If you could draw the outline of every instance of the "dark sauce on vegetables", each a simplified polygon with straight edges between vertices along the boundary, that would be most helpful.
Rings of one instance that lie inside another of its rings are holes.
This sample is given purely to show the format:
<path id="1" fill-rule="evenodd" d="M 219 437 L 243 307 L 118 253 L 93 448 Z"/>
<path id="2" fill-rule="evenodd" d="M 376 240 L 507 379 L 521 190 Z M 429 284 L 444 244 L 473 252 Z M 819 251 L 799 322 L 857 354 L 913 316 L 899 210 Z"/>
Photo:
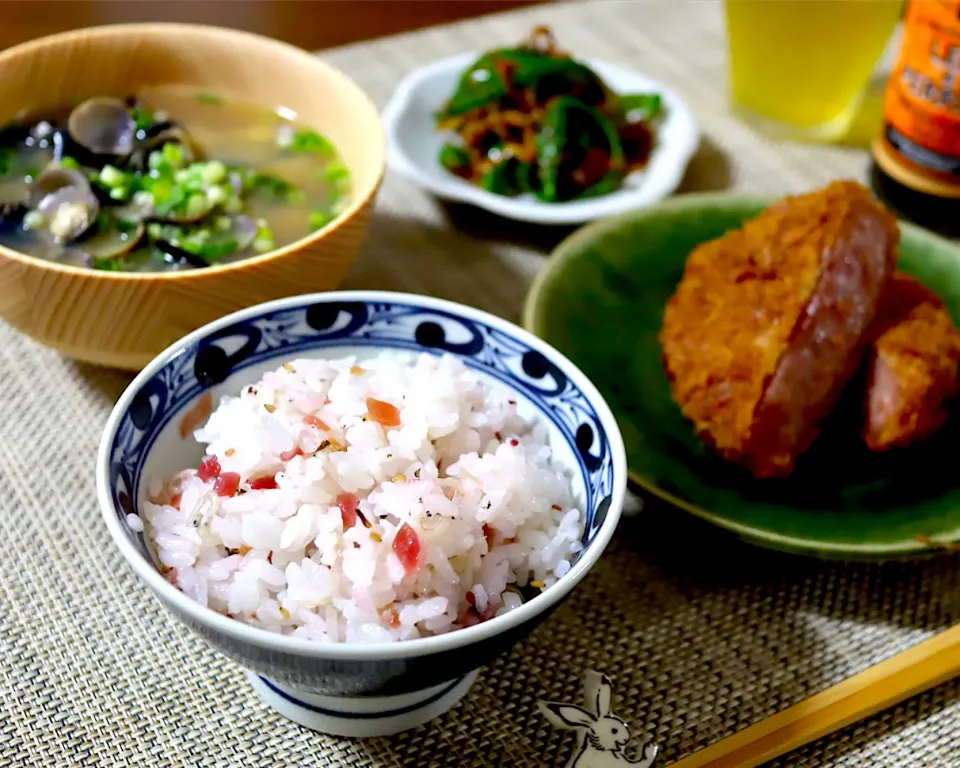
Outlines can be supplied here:
<path id="1" fill-rule="evenodd" d="M 515 48 L 486 52 L 463 74 L 454 93 L 436 119 L 439 129 L 456 133 L 456 140 L 444 144 L 438 160 L 446 170 L 495 194 L 513 196 L 529 193 L 546 202 L 562 202 L 607 194 L 621 187 L 628 174 L 645 166 L 654 147 L 654 129 L 663 109 L 659 94 L 615 94 L 592 69 L 559 50 L 548 28 L 536 28 L 528 41 Z"/>

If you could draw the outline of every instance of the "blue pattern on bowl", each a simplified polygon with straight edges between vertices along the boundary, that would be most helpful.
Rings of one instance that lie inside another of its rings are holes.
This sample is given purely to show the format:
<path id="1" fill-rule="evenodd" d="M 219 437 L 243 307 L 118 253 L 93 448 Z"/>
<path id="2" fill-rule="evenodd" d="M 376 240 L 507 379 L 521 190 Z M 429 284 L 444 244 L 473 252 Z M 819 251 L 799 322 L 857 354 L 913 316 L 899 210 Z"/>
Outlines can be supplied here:
<path id="1" fill-rule="evenodd" d="M 207 390 L 225 381 L 229 375 L 251 366 L 323 348 L 346 346 L 454 354 L 470 367 L 499 380 L 521 393 L 560 430 L 577 459 L 585 490 L 584 551 L 603 525 L 615 485 L 613 459 L 608 438 L 595 408 L 559 368 L 538 351 L 500 329 L 438 309 L 401 302 L 330 301 L 271 312 L 230 325 L 182 349 L 142 385 L 118 427 L 109 453 L 110 489 L 118 516 L 135 512 L 146 459 L 155 440 L 167 424 Z M 135 536 L 140 551 L 150 558 L 141 534 Z"/>

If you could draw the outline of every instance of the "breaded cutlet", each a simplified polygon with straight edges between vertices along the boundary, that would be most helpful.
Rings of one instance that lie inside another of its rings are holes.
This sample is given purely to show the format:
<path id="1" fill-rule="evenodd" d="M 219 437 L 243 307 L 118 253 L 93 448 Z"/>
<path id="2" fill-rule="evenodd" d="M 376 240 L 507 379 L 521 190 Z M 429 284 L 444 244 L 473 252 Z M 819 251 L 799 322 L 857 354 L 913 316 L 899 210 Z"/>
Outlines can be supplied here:
<path id="1" fill-rule="evenodd" d="M 757 477 L 785 476 L 792 472 L 797 456 L 814 441 L 820 426 L 862 360 L 880 296 L 895 269 L 899 232 L 895 218 L 873 200 L 868 190 L 855 182 L 839 181 L 813 193 L 786 198 L 736 230 L 696 248 L 687 259 L 684 275 L 667 307 L 660 336 L 666 369 L 675 399 L 702 439 L 727 459 L 744 464 Z"/>
<path id="2" fill-rule="evenodd" d="M 898 273 L 885 291 L 873 329 L 873 342 L 868 362 L 868 382 L 864 439 L 870 449 L 876 451 L 905 446 L 929 437 L 942 427 L 947 418 L 946 403 L 958 394 L 958 369 L 960 365 L 960 333 L 939 296 L 910 276 Z"/>

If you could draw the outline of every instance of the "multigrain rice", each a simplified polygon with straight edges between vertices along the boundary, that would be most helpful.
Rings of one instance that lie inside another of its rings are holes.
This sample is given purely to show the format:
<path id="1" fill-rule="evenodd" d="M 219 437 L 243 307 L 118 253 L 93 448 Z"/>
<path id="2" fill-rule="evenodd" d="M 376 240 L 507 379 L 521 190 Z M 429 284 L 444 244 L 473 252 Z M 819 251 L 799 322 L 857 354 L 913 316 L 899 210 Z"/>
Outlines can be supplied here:
<path id="1" fill-rule="evenodd" d="M 323 642 L 387 642 L 434 635 L 477 623 L 518 607 L 523 601 L 516 587 L 547 589 L 568 571 L 581 547 L 582 513 L 574 506 L 569 475 L 554 463 L 544 425 L 519 418 L 513 393 L 491 387 L 456 358 L 383 353 L 372 359 L 292 360 L 233 397 L 225 397 L 194 437 L 207 448 L 201 467 L 151 481 L 143 515 L 147 536 L 168 579 L 194 600 L 238 620 L 264 629 Z"/>

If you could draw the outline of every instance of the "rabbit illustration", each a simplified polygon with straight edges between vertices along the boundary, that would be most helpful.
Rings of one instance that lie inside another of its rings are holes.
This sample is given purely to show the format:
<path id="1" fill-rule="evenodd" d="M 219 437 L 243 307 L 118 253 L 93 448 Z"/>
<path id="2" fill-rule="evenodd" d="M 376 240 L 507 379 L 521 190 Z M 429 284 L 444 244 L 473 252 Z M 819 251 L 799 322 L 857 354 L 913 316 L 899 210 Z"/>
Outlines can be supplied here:
<path id="1" fill-rule="evenodd" d="M 569 763 L 567 768 L 602 768 L 629 765 L 650 768 L 657 757 L 658 749 L 654 743 L 644 744 L 642 757 L 634 761 L 623 751 L 630 739 L 628 727 L 624 721 L 610 713 L 612 683 L 605 675 L 589 671 L 585 686 L 586 702 L 593 712 L 579 706 L 550 702 L 539 702 L 539 708 L 548 720 L 558 728 L 577 731 L 579 739 L 579 747 Z"/>

